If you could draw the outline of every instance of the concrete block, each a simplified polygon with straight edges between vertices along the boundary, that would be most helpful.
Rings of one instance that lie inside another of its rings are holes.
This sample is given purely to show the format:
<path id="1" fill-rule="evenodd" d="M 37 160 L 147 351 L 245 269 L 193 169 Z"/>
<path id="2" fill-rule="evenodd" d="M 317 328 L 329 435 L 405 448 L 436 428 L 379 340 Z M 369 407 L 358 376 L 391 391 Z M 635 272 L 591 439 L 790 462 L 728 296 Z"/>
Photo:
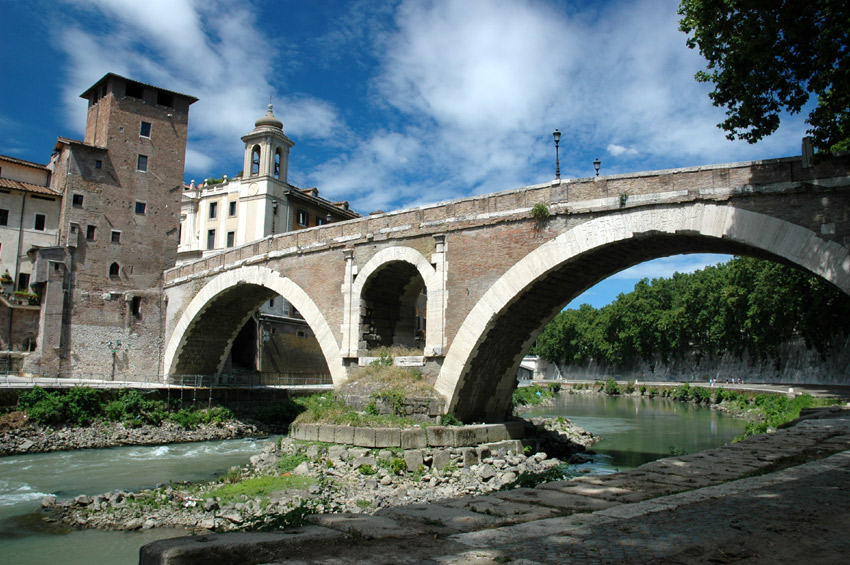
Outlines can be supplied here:
<path id="1" fill-rule="evenodd" d="M 475 449 L 470 448 L 463 450 L 463 461 L 465 469 L 469 469 L 472 465 L 476 465 L 480 463 L 479 454 Z"/>
<path id="2" fill-rule="evenodd" d="M 333 443 L 335 440 L 335 436 L 336 426 L 330 425 L 318 425 L 318 441 L 329 443 Z"/>
<path id="3" fill-rule="evenodd" d="M 473 446 L 477 446 L 488 442 L 488 428 L 484 425 L 477 425 L 475 426 L 470 426 L 466 428 L 470 436 L 470 443 L 467 445 Z"/>
<path id="4" fill-rule="evenodd" d="M 427 429 L 428 446 L 439 447 L 450 447 L 455 445 L 455 431 L 453 428 L 441 426 L 429 426 Z"/>
<path id="5" fill-rule="evenodd" d="M 375 429 L 359 427 L 354 429 L 354 438 L 353 445 L 372 448 L 376 447 L 375 442 Z"/>
<path id="6" fill-rule="evenodd" d="M 401 445 L 400 430 L 396 428 L 380 429 L 381 428 L 375 430 L 375 443 L 374 447 L 398 447 Z"/>
<path id="7" fill-rule="evenodd" d="M 428 445 L 427 440 L 427 435 L 425 429 L 419 428 L 415 428 L 411 429 L 402 429 L 400 432 L 400 439 L 401 443 L 400 445 L 402 449 L 419 449 L 424 448 Z"/>
<path id="8" fill-rule="evenodd" d="M 334 439 L 334 443 L 349 445 L 353 445 L 354 443 L 355 428 L 348 426 L 338 425 L 335 430 Z"/>
<path id="9" fill-rule="evenodd" d="M 408 472 L 413 472 L 417 471 L 420 467 L 424 465 L 424 460 L 423 456 L 422 451 L 415 449 L 405 451 L 404 458 Z"/>
<path id="10" fill-rule="evenodd" d="M 298 439 L 305 441 L 318 441 L 319 426 L 316 424 L 303 424 L 298 426 Z"/>
<path id="11" fill-rule="evenodd" d="M 432 463 L 431 468 L 435 470 L 442 471 L 450 464 L 452 460 L 451 455 L 449 451 L 444 449 L 437 449 L 433 451 L 432 459 Z"/>
<path id="12" fill-rule="evenodd" d="M 503 441 L 508 439 L 507 430 L 503 424 L 490 424 L 486 426 L 487 436 L 487 443 L 493 443 Z"/>

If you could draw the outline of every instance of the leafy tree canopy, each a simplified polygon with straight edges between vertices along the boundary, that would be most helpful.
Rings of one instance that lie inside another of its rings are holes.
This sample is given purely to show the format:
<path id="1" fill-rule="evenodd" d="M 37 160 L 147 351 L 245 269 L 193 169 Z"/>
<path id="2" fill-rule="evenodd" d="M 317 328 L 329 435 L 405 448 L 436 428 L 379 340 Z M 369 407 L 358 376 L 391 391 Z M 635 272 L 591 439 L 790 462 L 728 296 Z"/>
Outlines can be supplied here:
<path id="1" fill-rule="evenodd" d="M 579 365 L 594 360 L 625 367 L 641 359 L 651 365 L 657 361 L 667 363 L 673 358 L 713 356 L 729 353 L 740 356 L 747 351 L 754 358 L 771 359 L 780 364 L 780 345 L 792 337 L 802 337 L 807 347 L 813 347 L 824 357 L 836 335 L 850 335 L 850 298 L 822 280 L 792 268 L 768 261 L 736 256 L 732 261 L 689 274 L 676 273 L 671 279 L 641 280 L 632 293 L 619 295 L 615 301 L 599 310 L 585 304 L 578 309 L 561 311 L 538 337 L 533 352 L 551 361 Z"/>
<path id="2" fill-rule="evenodd" d="M 697 81 L 714 83 L 714 90 L 709 94 L 715 106 L 726 107 L 726 119 L 717 126 L 728 132 L 728 139 L 741 138 L 753 143 L 776 131 L 780 122 L 779 113 L 783 110 L 798 114 L 813 94 L 818 102 L 807 118 L 814 145 L 820 151 L 850 150 L 850 3 L 844 0 L 682 0 L 679 7 L 680 30 L 688 34 L 687 46 L 698 49 L 708 62 L 707 70 L 696 73 Z"/>

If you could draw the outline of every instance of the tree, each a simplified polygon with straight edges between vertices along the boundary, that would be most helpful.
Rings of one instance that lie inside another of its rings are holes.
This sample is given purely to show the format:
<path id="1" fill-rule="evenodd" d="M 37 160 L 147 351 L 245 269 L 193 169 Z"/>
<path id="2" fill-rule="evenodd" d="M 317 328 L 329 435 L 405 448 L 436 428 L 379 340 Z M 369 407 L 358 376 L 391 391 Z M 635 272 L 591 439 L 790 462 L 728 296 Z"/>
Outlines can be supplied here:
<path id="1" fill-rule="evenodd" d="M 710 96 L 715 106 L 725 107 L 727 118 L 717 126 L 728 132 L 728 139 L 741 138 L 753 143 L 774 132 L 780 124 L 779 111 L 800 112 L 814 94 L 818 104 L 807 117 L 814 146 L 820 151 L 850 150 L 850 3 L 844 0 L 681 0 L 678 12 L 681 17 L 679 29 L 688 34 L 687 46 L 698 49 L 708 62 L 708 70 L 696 73 L 697 81 L 715 83 Z"/>

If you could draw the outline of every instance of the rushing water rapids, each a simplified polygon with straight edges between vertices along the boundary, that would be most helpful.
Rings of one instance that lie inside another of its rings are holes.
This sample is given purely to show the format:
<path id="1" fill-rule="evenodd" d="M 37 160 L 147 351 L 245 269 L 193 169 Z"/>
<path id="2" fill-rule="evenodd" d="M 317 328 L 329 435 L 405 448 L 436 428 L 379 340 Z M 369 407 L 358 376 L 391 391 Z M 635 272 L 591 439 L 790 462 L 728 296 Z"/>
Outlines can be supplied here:
<path id="1" fill-rule="evenodd" d="M 112 532 L 93 530 L 69 530 L 57 527 L 45 527 L 39 507 L 41 498 L 48 494 L 69 498 L 78 494 L 95 494 L 119 490 L 131 491 L 173 481 L 197 481 L 210 480 L 227 471 L 230 466 L 246 464 L 250 456 L 259 453 L 264 440 L 246 439 L 146 447 L 133 447 L 48 453 L 0 458 L 0 549 L 5 563 L 137 563 L 139 546 L 158 538 L 185 534 L 181 531 Z M 743 423 L 706 408 L 660 399 L 561 394 L 555 405 L 523 414 L 529 417 L 533 415 L 563 416 L 604 439 L 592 448 L 598 453 L 592 462 L 579 467 L 582 472 L 609 473 L 669 455 L 671 451 L 692 452 L 726 443 L 742 431 Z"/>

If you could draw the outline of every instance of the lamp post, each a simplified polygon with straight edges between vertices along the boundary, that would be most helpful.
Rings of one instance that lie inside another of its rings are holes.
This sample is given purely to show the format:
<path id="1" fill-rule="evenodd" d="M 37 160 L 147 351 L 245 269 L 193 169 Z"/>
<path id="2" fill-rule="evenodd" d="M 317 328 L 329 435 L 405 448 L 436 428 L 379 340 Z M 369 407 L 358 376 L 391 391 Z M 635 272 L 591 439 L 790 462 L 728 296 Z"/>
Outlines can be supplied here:
<path id="1" fill-rule="evenodd" d="M 600 159 L 596 158 L 593 163 L 594 168 L 596 172 L 596 176 L 598 177 L 601 164 Z"/>
<path id="2" fill-rule="evenodd" d="M 559 155 L 559 143 L 561 134 L 557 128 L 553 133 L 553 136 L 556 148 L 556 180 L 560 180 Z"/>

